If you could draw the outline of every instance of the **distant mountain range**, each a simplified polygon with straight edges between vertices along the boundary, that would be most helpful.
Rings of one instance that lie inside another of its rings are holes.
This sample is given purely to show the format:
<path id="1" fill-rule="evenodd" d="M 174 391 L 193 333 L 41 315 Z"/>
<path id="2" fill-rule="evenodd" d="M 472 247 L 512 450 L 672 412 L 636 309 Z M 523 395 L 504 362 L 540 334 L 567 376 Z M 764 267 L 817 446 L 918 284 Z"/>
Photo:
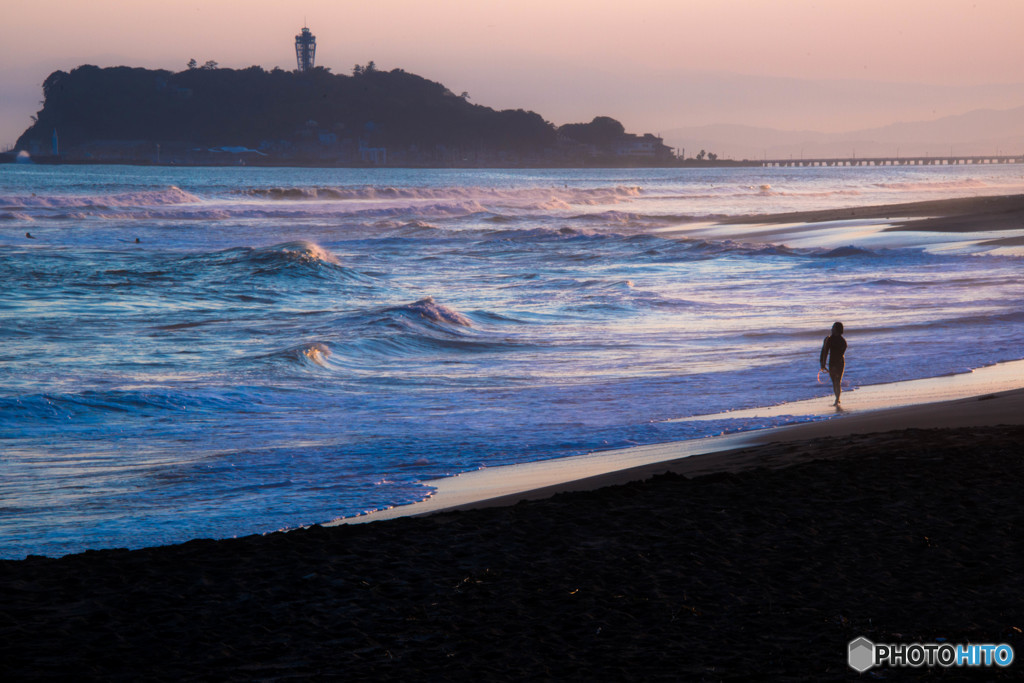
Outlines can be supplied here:
<path id="1" fill-rule="evenodd" d="M 715 153 L 722 159 L 742 159 L 837 158 L 883 156 L 991 155 L 1024 154 L 1024 106 L 1005 110 L 982 109 L 929 121 L 897 123 L 882 127 L 841 133 L 824 133 L 812 131 L 790 131 L 730 124 L 677 128 L 662 133 L 667 145 L 677 148 L 683 148 L 687 157 L 695 156 L 701 149 Z"/>

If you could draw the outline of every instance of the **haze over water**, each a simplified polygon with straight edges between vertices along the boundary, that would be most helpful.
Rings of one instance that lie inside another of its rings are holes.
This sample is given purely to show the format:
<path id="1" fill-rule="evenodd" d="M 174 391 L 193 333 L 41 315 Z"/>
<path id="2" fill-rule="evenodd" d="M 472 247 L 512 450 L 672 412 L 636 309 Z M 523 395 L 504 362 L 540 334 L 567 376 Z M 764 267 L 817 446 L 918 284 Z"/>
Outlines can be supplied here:
<path id="1" fill-rule="evenodd" d="M 941 243 L 917 233 L 884 233 L 863 224 L 837 224 L 802 233 L 798 244 L 748 243 L 735 225 L 726 235 L 701 225 L 717 217 L 1023 191 L 1023 167 L 495 171 L 0 166 L 0 317 L 0 556 L 57 555 L 93 548 L 145 546 L 290 528 L 420 499 L 429 492 L 417 482 L 471 469 L 780 424 L 788 418 L 682 421 L 678 418 L 829 395 L 816 380 L 818 347 L 834 319 L 848 326 L 848 387 L 958 372 L 1024 356 L 1018 345 L 1024 328 L 1021 252 L 946 236 Z"/>

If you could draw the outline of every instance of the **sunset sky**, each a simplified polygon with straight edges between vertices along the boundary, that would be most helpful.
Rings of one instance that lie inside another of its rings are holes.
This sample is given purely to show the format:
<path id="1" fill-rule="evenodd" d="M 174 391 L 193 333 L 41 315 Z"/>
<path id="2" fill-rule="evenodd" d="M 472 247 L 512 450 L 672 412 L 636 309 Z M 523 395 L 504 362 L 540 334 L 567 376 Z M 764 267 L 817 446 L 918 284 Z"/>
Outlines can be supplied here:
<path id="1" fill-rule="evenodd" d="M 1007 108 L 1024 105 L 1024 2 L 1013 0 L 633 0 L 625 3 L 606 0 L 380 0 L 369 2 L 259 0 L 0 0 L 0 149 L 11 145 L 40 107 L 42 81 L 50 72 L 89 63 L 101 66 L 123 65 L 182 70 L 190 58 L 237 69 L 251 65 L 295 69 L 293 39 L 305 22 L 317 37 L 317 64 L 347 75 L 354 64 L 373 60 L 380 69 L 400 68 L 446 84 L 454 92 L 468 91 L 474 102 L 492 107 L 532 109 L 556 124 L 587 120 L 596 115 L 614 116 L 635 132 L 660 132 L 667 128 L 715 123 L 735 123 L 832 132 L 960 113 L 980 107 Z M 881 100 L 848 93 L 879 92 Z"/>

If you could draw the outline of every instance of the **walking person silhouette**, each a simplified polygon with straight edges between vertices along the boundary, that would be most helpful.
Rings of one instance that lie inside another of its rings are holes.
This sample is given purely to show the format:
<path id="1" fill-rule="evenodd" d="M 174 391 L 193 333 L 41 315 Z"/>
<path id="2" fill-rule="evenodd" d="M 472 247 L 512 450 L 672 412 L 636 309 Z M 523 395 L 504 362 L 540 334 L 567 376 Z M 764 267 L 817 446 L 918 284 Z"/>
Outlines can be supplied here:
<path id="1" fill-rule="evenodd" d="M 841 384 L 845 366 L 845 360 L 844 355 L 847 348 L 847 342 L 843 337 L 844 325 L 840 322 L 835 322 L 831 330 L 831 334 L 824 339 L 820 355 L 820 366 L 822 371 L 826 370 L 826 358 L 828 362 L 828 373 L 831 379 L 835 396 L 834 406 L 840 406 Z"/>

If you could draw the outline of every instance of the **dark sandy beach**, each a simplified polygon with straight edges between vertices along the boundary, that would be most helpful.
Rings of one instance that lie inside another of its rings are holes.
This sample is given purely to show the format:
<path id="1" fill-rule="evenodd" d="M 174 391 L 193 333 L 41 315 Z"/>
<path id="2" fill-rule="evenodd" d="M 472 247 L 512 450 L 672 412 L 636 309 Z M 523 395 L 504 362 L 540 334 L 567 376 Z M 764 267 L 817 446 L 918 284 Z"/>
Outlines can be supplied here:
<path id="1" fill-rule="evenodd" d="M 754 215 L 724 220 L 721 224 L 770 223 L 814 223 L 845 220 L 874 219 L 891 220 L 904 218 L 915 219 L 893 225 L 892 230 L 918 230 L 948 232 L 968 232 L 1024 229 L 1024 195 L 1008 195 L 958 198 L 896 204 L 765 215 Z"/>
<path id="2" fill-rule="evenodd" d="M 846 665 L 846 643 L 861 635 L 877 642 L 1007 643 L 1024 653 L 1024 510 L 1020 507 L 1024 426 L 894 431 L 763 445 L 746 454 L 773 460 L 775 468 L 687 477 L 677 474 L 513 505 L 354 525 L 131 551 L 107 550 L 51 559 L 0 562 L 0 673 L 4 680 L 746 680 L 759 675 L 778 680 L 846 680 L 859 677 Z M 1020 677 L 1020 662 L 1004 670 L 873 669 L 866 677 L 988 680 Z M 813 458 L 816 453 L 829 458 L 779 467 L 780 460 Z"/>

